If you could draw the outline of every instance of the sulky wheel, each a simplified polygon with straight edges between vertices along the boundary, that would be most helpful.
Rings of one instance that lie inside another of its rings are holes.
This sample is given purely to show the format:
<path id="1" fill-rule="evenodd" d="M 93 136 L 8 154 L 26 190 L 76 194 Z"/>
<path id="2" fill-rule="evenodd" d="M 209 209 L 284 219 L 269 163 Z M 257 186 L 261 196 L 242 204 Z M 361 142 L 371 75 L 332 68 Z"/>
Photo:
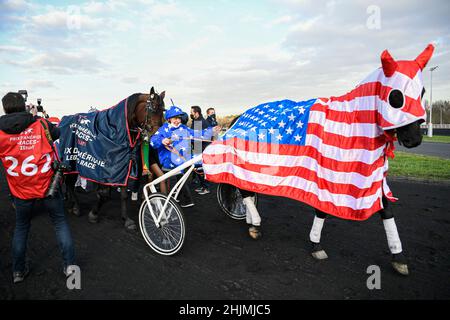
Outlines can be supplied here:
<path id="1" fill-rule="evenodd" d="M 241 220 L 245 219 L 246 215 L 246 208 L 243 202 L 243 199 L 239 189 L 234 186 L 227 184 L 219 184 L 217 191 L 217 197 L 220 208 L 230 217 L 237 220 Z M 255 205 L 257 205 L 259 195 L 255 194 L 254 199 Z"/>
<path id="2" fill-rule="evenodd" d="M 179 251 L 184 243 L 185 235 L 185 225 L 182 210 L 179 206 L 173 199 L 170 198 L 159 226 L 156 225 L 154 219 L 151 215 L 147 201 L 144 200 L 139 211 L 139 223 L 141 232 L 146 242 L 153 250 L 162 255 L 172 255 Z M 149 196 L 149 202 L 153 212 L 157 218 L 160 214 L 167 199 L 167 196 L 161 193 L 154 193 Z"/>

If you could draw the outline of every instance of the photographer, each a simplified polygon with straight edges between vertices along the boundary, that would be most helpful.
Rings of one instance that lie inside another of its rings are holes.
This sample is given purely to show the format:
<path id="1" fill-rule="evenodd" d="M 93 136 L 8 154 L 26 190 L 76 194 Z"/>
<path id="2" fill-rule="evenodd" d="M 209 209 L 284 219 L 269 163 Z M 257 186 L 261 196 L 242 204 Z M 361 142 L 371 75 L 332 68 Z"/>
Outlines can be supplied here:
<path id="1" fill-rule="evenodd" d="M 67 268 L 74 264 L 74 248 L 70 231 L 65 217 L 63 200 L 60 186 L 56 184 L 52 167 L 54 156 L 52 140 L 59 138 L 59 130 L 48 121 L 35 116 L 26 111 L 25 101 L 19 93 L 10 93 L 3 97 L 2 101 L 5 115 L 0 118 L 0 158 L 5 168 L 7 181 L 12 194 L 13 201 L 16 209 L 16 224 L 12 244 L 13 266 L 13 282 L 17 283 L 23 281 L 29 270 L 25 260 L 28 235 L 30 227 L 33 208 L 37 200 L 41 199 L 48 211 L 56 232 L 56 237 L 64 259 L 64 272 L 67 276 Z M 48 192 L 51 184 L 53 188 L 52 192 Z M 59 170 L 55 176 L 62 176 Z"/>
<path id="2" fill-rule="evenodd" d="M 49 117 L 41 104 L 43 99 L 39 98 L 37 100 L 38 106 L 31 104 L 26 108 L 31 112 L 33 116 L 39 116 L 43 118 L 48 119 Z"/>

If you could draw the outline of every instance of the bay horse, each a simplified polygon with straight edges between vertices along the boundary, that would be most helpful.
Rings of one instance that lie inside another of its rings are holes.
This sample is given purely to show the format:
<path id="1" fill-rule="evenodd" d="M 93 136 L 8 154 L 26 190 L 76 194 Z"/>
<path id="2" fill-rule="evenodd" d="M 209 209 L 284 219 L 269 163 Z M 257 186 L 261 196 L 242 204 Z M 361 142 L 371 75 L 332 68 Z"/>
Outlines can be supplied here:
<path id="1" fill-rule="evenodd" d="M 340 97 L 321 98 L 298 102 L 286 100 L 263 104 L 249 110 L 232 126 L 223 140 L 213 143 L 203 152 L 203 166 L 208 180 L 218 183 L 226 183 L 239 187 L 247 209 L 246 219 L 249 226 L 249 235 L 256 240 L 261 237 L 261 218 L 252 198 L 255 192 L 289 197 L 315 207 L 316 213 L 309 237 L 312 247 L 311 254 L 315 259 L 322 260 L 328 257 L 320 242 L 323 225 L 327 215 L 353 220 L 365 220 L 378 212 L 382 218 L 392 259 L 391 264 L 395 271 L 402 275 L 409 274 L 393 214 L 387 203 L 396 201 L 387 185 L 388 157 L 393 157 L 394 139 L 409 149 L 420 145 L 422 141 L 420 125 L 427 118 L 423 103 L 424 87 L 422 79 L 422 72 L 433 54 L 434 48 L 431 44 L 415 59 L 410 61 L 395 61 L 386 49 L 381 56 L 381 66 L 350 92 Z M 276 153 L 267 152 L 275 143 L 267 144 L 268 133 L 262 127 L 279 130 Z M 263 153 L 248 149 L 253 146 L 266 148 Z M 294 135 L 298 145 L 283 141 L 293 141 Z M 274 175 L 268 169 L 278 168 Z"/>
<path id="2" fill-rule="evenodd" d="M 142 149 L 142 162 L 148 160 L 148 167 L 144 167 L 144 163 L 142 174 L 147 176 L 147 183 L 151 183 L 154 179 L 158 178 L 164 174 L 160 166 L 158 153 L 155 149 L 151 147 L 150 142 L 151 137 L 154 135 L 163 124 L 165 122 L 164 111 L 166 111 L 164 107 L 156 109 L 154 112 L 148 114 L 147 122 L 144 130 L 141 135 L 141 143 L 144 144 L 145 143 L 148 150 L 148 156 Z M 165 181 L 160 182 L 160 192 L 167 195 L 167 185 Z M 147 159 L 144 159 L 145 156 Z"/>
<path id="3" fill-rule="evenodd" d="M 131 139 L 135 142 L 139 139 L 141 132 L 147 129 L 153 132 L 153 126 L 159 123 L 156 119 L 160 117 L 164 110 L 164 103 L 165 91 L 159 95 L 152 86 L 149 94 L 134 94 L 128 98 L 127 117 L 128 126 Z M 111 199 L 111 186 L 99 184 L 95 183 L 97 201 L 89 212 L 88 217 L 89 222 L 94 223 L 98 223 L 100 210 L 105 203 Z M 81 214 L 78 197 L 75 191 L 75 184 L 77 180 L 77 175 L 73 174 L 69 174 L 65 176 L 65 182 L 68 194 L 68 211 L 79 217 Z M 120 188 L 121 198 L 121 215 L 126 229 L 132 230 L 136 230 L 136 224 L 128 215 L 128 210 L 127 206 L 128 198 L 127 186 Z M 139 147 L 137 142 L 135 148 Z"/>

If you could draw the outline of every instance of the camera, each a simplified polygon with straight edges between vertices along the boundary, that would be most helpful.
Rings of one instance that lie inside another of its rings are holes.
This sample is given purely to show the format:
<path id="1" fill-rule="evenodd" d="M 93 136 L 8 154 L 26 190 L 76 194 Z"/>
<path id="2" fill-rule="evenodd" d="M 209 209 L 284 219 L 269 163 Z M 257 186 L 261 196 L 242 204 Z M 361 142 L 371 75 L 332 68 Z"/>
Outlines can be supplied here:
<path id="1" fill-rule="evenodd" d="M 46 193 L 46 197 L 54 197 L 57 193 L 63 177 L 64 173 L 65 172 L 69 172 L 70 168 L 64 164 L 58 161 L 54 161 L 52 165 L 54 172 L 50 185 Z"/>
<path id="2" fill-rule="evenodd" d="M 37 107 L 37 111 L 40 112 L 44 112 L 43 106 L 41 105 L 42 101 L 42 99 L 40 98 L 37 99 L 37 105 L 38 103 Z"/>
<path id="3" fill-rule="evenodd" d="M 27 90 L 19 90 L 18 93 L 21 94 L 25 101 L 26 103 L 28 95 Z"/>

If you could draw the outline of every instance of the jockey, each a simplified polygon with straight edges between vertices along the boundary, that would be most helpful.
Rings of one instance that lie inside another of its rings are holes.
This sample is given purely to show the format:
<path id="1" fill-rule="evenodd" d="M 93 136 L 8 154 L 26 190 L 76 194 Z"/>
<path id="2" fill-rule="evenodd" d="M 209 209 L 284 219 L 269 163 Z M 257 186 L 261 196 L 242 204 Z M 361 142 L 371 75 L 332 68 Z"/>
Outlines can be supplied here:
<path id="1" fill-rule="evenodd" d="M 174 168 L 191 159 L 192 158 L 191 145 L 191 140 L 211 140 L 214 134 L 220 131 L 220 127 L 208 128 L 202 131 L 198 130 L 193 130 L 181 123 L 184 112 L 178 106 L 172 106 L 166 113 L 165 117 L 168 122 L 164 124 L 152 137 L 150 145 L 158 151 L 160 161 L 163 167 L 170 169 Z"/>

